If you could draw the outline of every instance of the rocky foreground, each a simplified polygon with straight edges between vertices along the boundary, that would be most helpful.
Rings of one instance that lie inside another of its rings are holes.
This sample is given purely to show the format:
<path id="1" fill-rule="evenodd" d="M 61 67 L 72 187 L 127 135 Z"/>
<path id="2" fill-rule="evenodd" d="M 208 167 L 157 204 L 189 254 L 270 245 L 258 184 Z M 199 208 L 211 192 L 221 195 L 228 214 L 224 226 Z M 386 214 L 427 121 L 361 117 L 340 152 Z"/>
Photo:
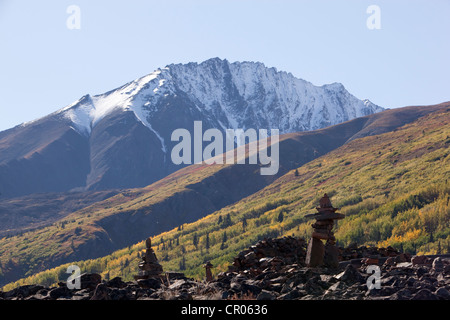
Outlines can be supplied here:
<path id="1" fill-rule="evenodd" d="M 338 269 L 322 268 L 309 268 L 305 266 L 305 240 L 289 237 L 275 239 L 265 239 L 239 254 L 227 272 L 220 273 L 210 282 L 193 280 L 185 277 L 181 274 L 168 272 L 162 277 L 125 282 L 119 277 L 104 282 L 98 274 L 81 274 L 81 289 L 68 289 L 66 283 L 60 283 L 58 287 L 48 288 L 38 285 L 22 286 L 8 292 L 0 292 L 0 300 L 158 300 L 254 299 L 261 300 L 313 300 L 332 299 L 355 300 L 450 300 L 450 255 L 432 256 L 411 256 L 399 252 L 392 248 L 372 248 L 352 246 L 340 250 L 340 263 Z M 376 282 L 377 270 L 380 276 Z M 373 287 L 368 289 L 368 283 Z"/>

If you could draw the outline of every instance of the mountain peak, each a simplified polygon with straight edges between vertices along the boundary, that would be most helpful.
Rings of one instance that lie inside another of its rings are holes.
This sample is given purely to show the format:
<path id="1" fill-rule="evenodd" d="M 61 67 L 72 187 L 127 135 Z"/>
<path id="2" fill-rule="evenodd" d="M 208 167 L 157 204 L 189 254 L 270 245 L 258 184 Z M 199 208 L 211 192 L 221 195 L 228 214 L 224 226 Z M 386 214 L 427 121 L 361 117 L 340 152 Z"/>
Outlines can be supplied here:
<path id="1" fill-rule="evenodd" d="M 210 126 L 222 129 L 254 128 L 277 129 L 282 133 L 317 129 L 381 111 L 384 109 L 366 100 L 362 101 L 350 94 L 341 83 L 333 83 L 320 86 L 315 86 L 309 82 L 295 77 L 290 73 L 267 67 L 261 62 L 246 61 L 230 63 L 227 59 L 216 57 L 199 63 L 195 62 L 184 64 L 171 64 L 105 93 L 93 96 L 86 95 L 68 106 L 56 112 L 63 115 L 80 134 L 89 136 L 93 128 L 114 111 L 133 112 L 136 119 L 156 135 L 161 144 L 161 149 L 165 151 L 167 147 L 165 141 L 170 140 L 170 136 L 165 129 L 157 129 L 168 112 L 167 105 L 180 114 L 186 114 L 177 126 L 189 126 L 189 122 L 203 118 L 208 119 Z M 164 128 L 173 127 L 175 123 L 167 123 Z M 163 121 L 172 121 L 176 115 Z"/>
<path id="2" fill-rule="evenodd" d="M 325 84 L 321 87 L 324 88 L 325 88 L 329 90 L 337 91 L 341 91 L 346 90 L 343 84 L 338 82 L 334 82 L 330 84 Z"/>

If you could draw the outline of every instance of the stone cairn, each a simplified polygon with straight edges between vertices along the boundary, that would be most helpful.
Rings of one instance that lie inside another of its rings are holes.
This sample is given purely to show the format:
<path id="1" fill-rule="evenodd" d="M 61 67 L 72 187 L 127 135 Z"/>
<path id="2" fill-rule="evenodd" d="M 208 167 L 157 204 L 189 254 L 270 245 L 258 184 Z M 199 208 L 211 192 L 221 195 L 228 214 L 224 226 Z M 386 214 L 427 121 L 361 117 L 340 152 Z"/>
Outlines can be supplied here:
<path id="1" fill-rule="evenodd" d="M 208 261 L 202 266 L 205 268 L 206 280 L 208 282 L 214 281 L 213 280 L 213 278 L 212 274 L 211 269 L 213 266 L 210 261 Z"/>
<path id="2" fill-rule="evenodd" d="M 305 263 L 310 267 L 315 267 L 324 266 L 332 268 L 337 268 L 339 265 L 339 251 L 335 244 L 336 244 L 336 240 L 332 231 L 334 224 L 334 220 L 344 219 L 345 215 L 335 212 L 339 209 L 333 207 L 327 193 L 320 200 L 320 206 L 315 209 L 319 212 L 304 216 L 308 218 L 314 217 L 316 221 L 311 225 L 314 229 L 308 245 Z M 325 246 L 322 240 L 326 241 Z"/>
<path id="3" fill-rule="evenodd" d="M 138 274 L 134 276 L 135 280 L 147 279 L 152 278 L 156 278 L 160 277 L 163 271 L 162 267 L 158 261 L 155 253 L 151 246 L 151 239 L 147 237 L 146 244 L 146 252 L 138 266 L 140 270 Z"/>

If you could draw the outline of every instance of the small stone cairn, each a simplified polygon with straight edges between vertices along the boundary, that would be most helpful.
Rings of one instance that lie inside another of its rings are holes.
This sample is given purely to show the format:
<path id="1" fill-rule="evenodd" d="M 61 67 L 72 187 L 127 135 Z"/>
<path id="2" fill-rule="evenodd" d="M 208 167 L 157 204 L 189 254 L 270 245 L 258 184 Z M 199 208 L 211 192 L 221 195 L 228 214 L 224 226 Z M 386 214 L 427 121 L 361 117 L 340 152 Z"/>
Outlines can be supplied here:
<path id="1" fill-rule="evenodd" d="M 336 242 L 333 231 L 334 221 L 345 218 L 345 215 L 335 212 L 339 209 L 333 207 L 327 193 L 320 200 L 320 205 L 316 209 L 318 212 L 314 214 L 309 214 L 304 217 L 309 218 L 313 217 L 316 221 L 311 225 L 314 229 L 313 233 L 308 245 L 306 258 L 305 262 L 308 267 L 316 267 L 325 266 L 331 268 L 338 268 L 339 264 L 339 249 L 335 246 Z M 325 246 L 322 240 L 326 240 Z"/>
<path id="2" fill-rule="evenodd" d="M 138 274 L 134 276 L 135 280 L 141 280 L 141 279 L 145 280 L 151 278 L 156 278 L 160 277 L 163 271 L 162 267 L 159 263 L 155 253 L 151 246 L 151 239 L 147 237 L 146 244 L 146 252 L 138 266 L 140 270 Z"/>
<path id="3" fill-rule="evenodd" d="M 206 278 L 206 282 L 209 282 L 213 281 L 213 277 L 212 274 L 211 269 L 213 266 L 210 261 L 207 261 L 203 266 L 205 269 Z"/>

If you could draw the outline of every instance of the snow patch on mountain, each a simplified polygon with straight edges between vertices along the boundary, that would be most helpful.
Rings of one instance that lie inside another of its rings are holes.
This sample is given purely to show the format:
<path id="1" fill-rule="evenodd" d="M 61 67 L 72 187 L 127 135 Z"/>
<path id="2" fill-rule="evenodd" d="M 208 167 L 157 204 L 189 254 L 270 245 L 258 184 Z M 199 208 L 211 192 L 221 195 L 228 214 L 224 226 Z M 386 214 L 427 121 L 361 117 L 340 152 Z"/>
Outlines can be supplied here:
<path id="1" fill-rule="evenodd" d="M 66 118 L 70 120 L 79 132 L 83 134 L 89 135 L 93 127 L 107 115 L 116 109 L 120 109 L 124 111 L 132 110 L 139 121 L 155 133 L 160 140 L 162 145 L 162 149 L 165 153 L 166 150 L 163 138 L 155 131 L 147 120 L 147 115 L 144 111 L 144 107 L 149 104 L 142 99 L 143 94 L 148 97 L 148 91 L 156 92 L 164 83 L 164 79 L 159 80 L 156 88 L 152 80 L 157 79 L 162 70 L 158 70 L 150 74 L 140 78 L 112 91 L 92 97 L 88 95 L 82 98 L 68 106 L 60 110 Z"/>

